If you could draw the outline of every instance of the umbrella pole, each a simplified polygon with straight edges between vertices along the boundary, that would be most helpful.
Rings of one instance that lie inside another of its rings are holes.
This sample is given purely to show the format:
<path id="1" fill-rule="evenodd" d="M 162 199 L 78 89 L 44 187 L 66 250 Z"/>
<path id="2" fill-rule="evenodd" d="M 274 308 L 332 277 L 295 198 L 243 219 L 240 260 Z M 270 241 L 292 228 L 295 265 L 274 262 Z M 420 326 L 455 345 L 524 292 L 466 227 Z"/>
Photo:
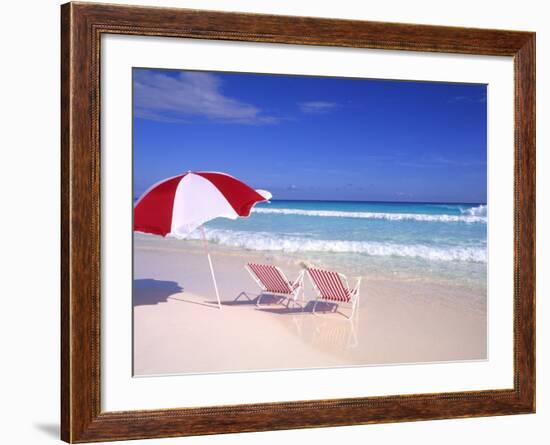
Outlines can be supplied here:
<path id="1" fill-rule="evenodd" d="M 219 309 L 221 309 L 221 303 L 218 288 L 216 279 L 212 262 L 210 254 L 208 248 L 208 243 L 205 234 L 203 226 L 200 227 L 202 237 L 208 260 L 211 274 L 213 281 Z"/>

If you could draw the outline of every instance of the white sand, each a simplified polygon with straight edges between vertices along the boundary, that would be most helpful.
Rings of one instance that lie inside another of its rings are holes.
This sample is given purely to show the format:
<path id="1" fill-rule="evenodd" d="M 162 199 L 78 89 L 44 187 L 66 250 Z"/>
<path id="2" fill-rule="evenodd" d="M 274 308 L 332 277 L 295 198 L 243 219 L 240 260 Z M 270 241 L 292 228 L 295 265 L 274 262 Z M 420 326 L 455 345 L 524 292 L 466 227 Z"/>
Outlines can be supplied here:
<path id="1" fill-rule="evenodd" d="M 268 307 L 256 308 L 255 302 L 259 289 L 243 267 L 249 260 L 279 265 L 290 279 L 294 279 L 302 268 L 295 260 L 258 252 L 240 252 L 219 248 L 211 249 L 223 306 L 220 311 L 215 304 L 215 295 L 205 254 L 199 243 L 137 236 L 135 240 L 134 275 L 134 375 L 174 374 L 252 370 L 309 368 L 400 363 L 477 360 L 486 358 L 486 305 L 463 290 L 419 282 L 390 281 L 379 277 L 365 276 L 361 287 L 361 299 L 355 322 L 351 323 L 339 313 L 311 314 L 312 303 L 305 304 L 305 310 L 292 306 L 288 308 L 267 298 Z M 306 278 L 306 299 L 313 299 L 314 293 Z M 348 314 L 346 305 L 337 309 Z M 234 301 L 241 292 L 247 293 L 238 300 Z"/>

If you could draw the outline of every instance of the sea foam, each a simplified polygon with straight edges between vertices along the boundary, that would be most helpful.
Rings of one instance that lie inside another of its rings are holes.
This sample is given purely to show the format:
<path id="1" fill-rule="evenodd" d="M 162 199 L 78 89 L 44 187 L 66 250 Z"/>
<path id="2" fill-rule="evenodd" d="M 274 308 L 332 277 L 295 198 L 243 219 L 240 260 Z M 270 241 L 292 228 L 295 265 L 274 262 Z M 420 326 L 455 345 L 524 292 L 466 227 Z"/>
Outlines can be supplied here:
<path id="1" fill-rule="evenodd" d="M 465 209 L 461 209 L 462 213 L 467 215 L 479 217 L 487 217 L 487 205 L 480 205 L 478 206 Z"/>
<path id="2" fill-rule="evenodd" d="M 365 212 L 342 211 L 324 210 L 309 210 L 281 208 L 254 208 L 252 212 L 262 214 L 272 214 L 293 215 L 317 217 L 361 218 L 368 219 L 380 219 L 392 221 L 399 221 L 406 220 L 430 222 L 453 222 L 476 223 L 487 223 L 486 210 L 486 206 L 481 206 L 465 210 L 462 215 L 446 215 L 403 213 Z"/>
<path id="3" fill-rule="evenodd" d="M 481 263 L 487 263 L 487 252 L 485 247 L 457 246 L 444 246 L 438 247 L 419 244 L 402 244 L 364 241 L 324 240 L 310 239 L 302 237 L 283 235 L 277 235 L 265 232 L 251 232 L 215 229 L 207 229 L 206 236 L 209 241 L 223 245 L 251 250 L 293 252 L 324 252 L 364 254 L 374 256 L 388 256 L 418 258 L 429 260 L 452 261 L 461 261 Z M 200 233 L 194 232 L 188 238 L 195 239 L 200 238 Z"/>

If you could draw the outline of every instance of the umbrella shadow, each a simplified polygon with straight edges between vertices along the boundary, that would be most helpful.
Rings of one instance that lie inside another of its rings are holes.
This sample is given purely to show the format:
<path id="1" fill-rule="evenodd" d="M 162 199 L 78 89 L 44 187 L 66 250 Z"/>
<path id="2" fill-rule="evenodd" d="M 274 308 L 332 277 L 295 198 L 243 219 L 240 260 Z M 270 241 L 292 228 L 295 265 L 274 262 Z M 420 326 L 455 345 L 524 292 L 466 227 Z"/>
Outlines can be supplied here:
<path id="1" fill-rule="evenodd" d="M 217 301 L 213 301 L 209 302 L 208 301 L 204 302 L 195 301 L 188 299 L 181 298 L 177 298 L 173 296 L 169 296 L 168 299 L 171 300 L 184 303 L 194 304 L 196 305 L 203 306 L 211 308 L 218 308 L 218 303 Z M 222 304 L 223 306 L 223 301 Z"/>
<path id="2" fill-rule="evenodd" d="M 183 289 L 177 282 L 171 281 L 164 281 L 152 279 L 139 279 L 133 281 L 133 306 L 154 305 L 167 302 L 168 298 L 183 291 Z"/>

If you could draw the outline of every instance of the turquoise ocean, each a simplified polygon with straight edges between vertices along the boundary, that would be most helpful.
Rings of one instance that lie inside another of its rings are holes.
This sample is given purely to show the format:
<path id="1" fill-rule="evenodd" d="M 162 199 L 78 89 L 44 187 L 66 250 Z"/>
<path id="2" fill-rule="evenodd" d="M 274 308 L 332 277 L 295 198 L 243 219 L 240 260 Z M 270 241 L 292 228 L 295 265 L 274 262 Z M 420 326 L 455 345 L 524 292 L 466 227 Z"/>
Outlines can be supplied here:
<path id="1" fill-rule="evenodd" d="M 435 282 L 472 288 L 485 295 L 487 272 L 487 206 L 483 203 L 425 203 L 306 201 L 275 200 L 256 205 L 250 217 L 237 220 L 216 219 L 206 224 L 205 229 L 210 243 L 246 252 L 247 250 L 269 252 L 276 256 L 280 254 L 293 258 L 297 261 L 335 269 L 350 276 L 365 275 L 399 278 L 405 280 Z"/>

